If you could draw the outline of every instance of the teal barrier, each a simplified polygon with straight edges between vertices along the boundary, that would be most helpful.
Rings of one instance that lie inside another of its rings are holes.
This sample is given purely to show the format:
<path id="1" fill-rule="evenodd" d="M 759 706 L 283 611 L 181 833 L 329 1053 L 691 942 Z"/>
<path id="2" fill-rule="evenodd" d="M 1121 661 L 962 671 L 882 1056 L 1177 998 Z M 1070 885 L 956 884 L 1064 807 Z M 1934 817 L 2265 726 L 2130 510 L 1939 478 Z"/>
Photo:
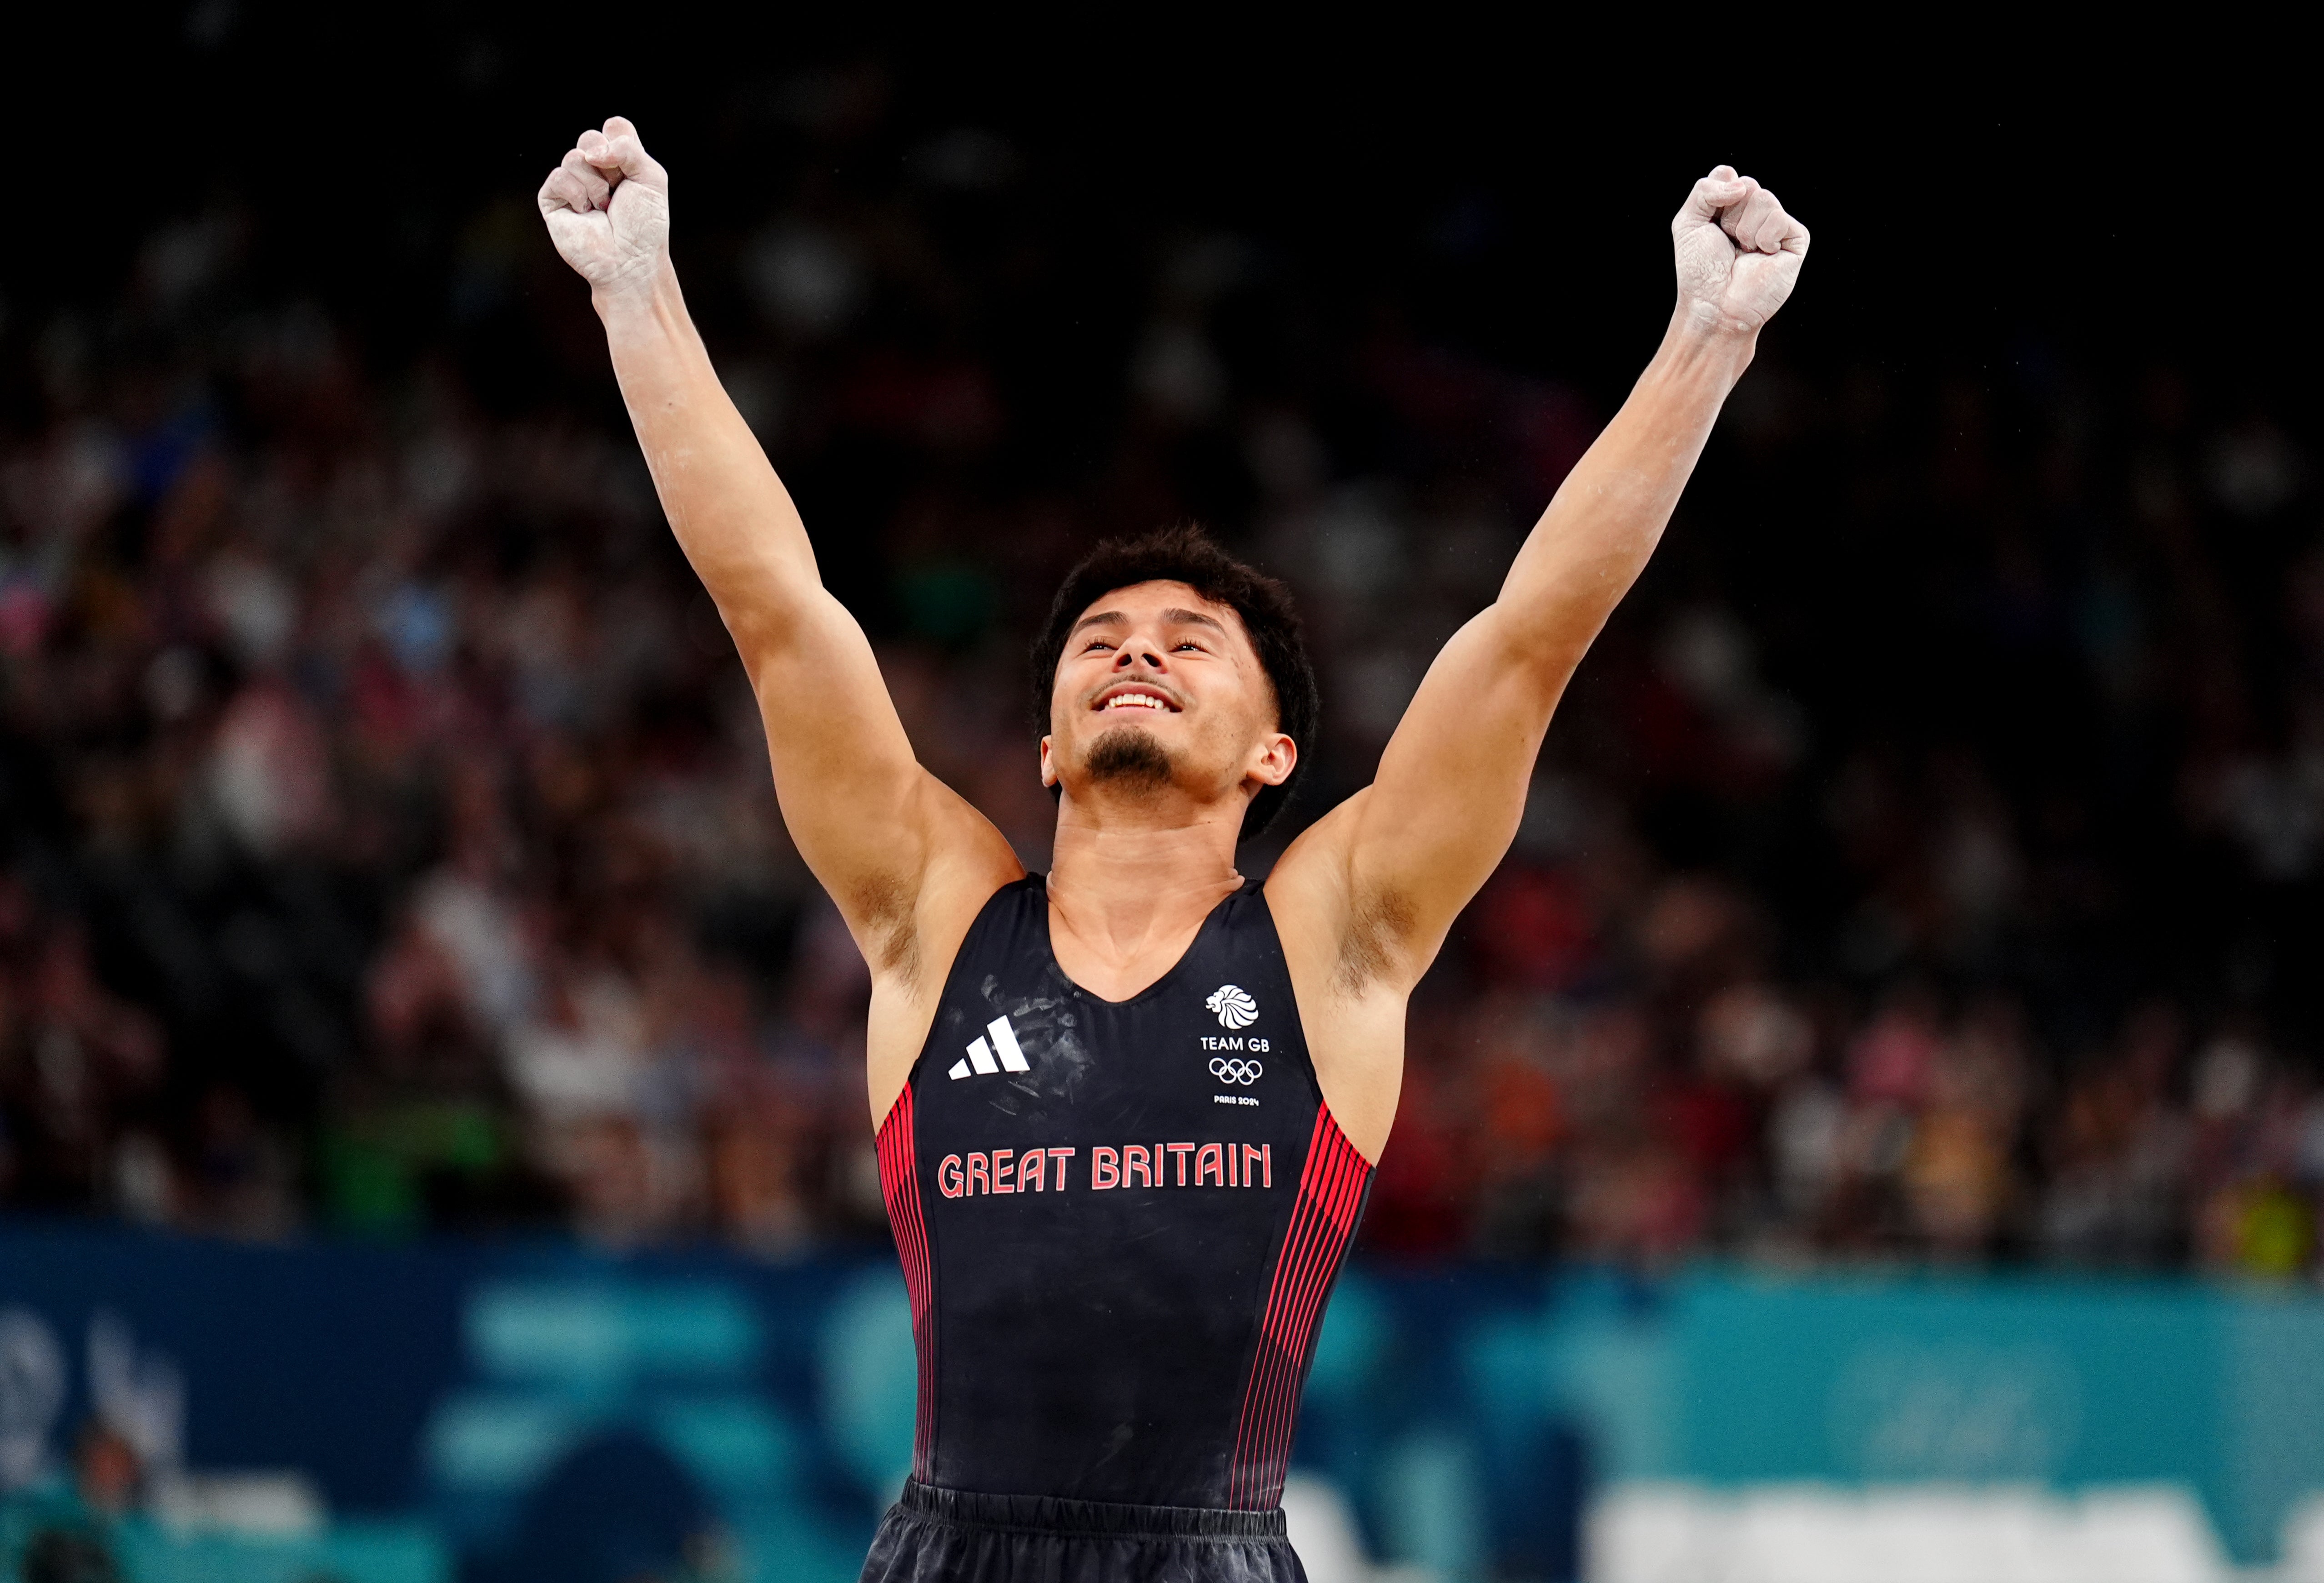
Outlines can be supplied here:
<path id="1" fill-rule="evenodd" d="M 68 1477 L 78 1434 L 105 1415 L 144 1424 L 159 1458 L 191 1470 L 291 1470 L 310 1483 L 330 1524 L 298 1541 L 177 1534 L 133 1523 L 118 1535 L 133 1578 L 336 1575 L 354 1583 L 420 1583 L 456 1571 L 477 1583 L 580 1582 L 593 1528 L 722 1532 L 730 1572 L 759 1583 L 844 1583 L 910 1461 L 916 1374 L 903 1282 L 884 1254 L 779 1265 L 707 1247 L 620 1256 L 552 1244 L 249 1245 L 0 1219 L 0 1550 Z M 1455 1577 L 1570 1577 L 1587 1488 L 1614 1481 L 2029 1484 L 2062 1489 L 2167 1480 L 2195 1491 L 2239 1561 L 2269 1560 L 2288 1511 L 2324 1485 L 2324 1296 L 2311 1291 L 2050 1276 L 1766 1274 L 1707 1267 L 1665 1280 L 1501 1266 L 1406 1271 L 1368 1264 L 1347 1276 L 1323 1328 L 1295 1457 L 1345 1492 L 1376 1554 Z"/>
<path id="2" fill-rule="evenodd" d="M 177 1535 L 148 1522 L 134 1521 L 124 1525 L 115 1539 L 121 1571 L 131 1583 L 454 1583 L 454 1560 L 429 1524 L 410 1519 L 399 1523 L 342 1523 L 327 1534 L 272 1541 L 254 1541 L 214 1535 Z"/>
<path id="3" fill-rule="evenodd" d="M 1720 1486 L 1761 1482 L 2037 1484 L 2061 1489 L 2156 1480 L 2183 1484 L 2200 1494 L 2231 1554 L 2246 1564 L 2273 1558 L 2283 1519 L 2302 1495 L 2324 1488 L 2324 1300 L 2313 1292 L 2126 1280 L 1919 1274 L 1766 1276 L 1703 1269 L 1647 1291 L 1608 1281 L 1573 1282 L 1537 1316 L 1505 1316 L 1477 1327 L 1466 1345 L 1479 1399 L 1533 1393 L 1547 1412 L 1568 1412 L 1588 1426 L 1600 1478 L 1685 1478 Z"/>

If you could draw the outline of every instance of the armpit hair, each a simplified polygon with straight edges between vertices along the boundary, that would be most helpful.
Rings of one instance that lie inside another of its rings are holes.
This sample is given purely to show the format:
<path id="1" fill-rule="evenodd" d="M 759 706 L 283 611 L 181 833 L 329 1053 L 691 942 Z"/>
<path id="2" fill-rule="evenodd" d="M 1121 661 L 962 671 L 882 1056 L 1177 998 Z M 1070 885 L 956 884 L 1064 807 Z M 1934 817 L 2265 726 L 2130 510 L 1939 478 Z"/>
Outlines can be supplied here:
<path id="1" fill-rule="evenodd" d="M 920 973 L 920 943 L 914 912 L 912 893 L 899 876 L 883 873 L 866 879 L 856 886 L 851 898 L 864 931 L 866 953 L 875 972 L 893 975 L 908 984 L 916 983 Z"/>
<path id="2" fill-rule="evenodd" d="M 1337 988 L 1349 995 L 1360 994 L 1393 967 L 1398 947 L 1408 939 L 1415 921 L 1411 903 L 1402 893 L 1382 888 L 1365 888 L 1352 898 L 1346 931 L 1342 939 L 1335 975 Z"/>

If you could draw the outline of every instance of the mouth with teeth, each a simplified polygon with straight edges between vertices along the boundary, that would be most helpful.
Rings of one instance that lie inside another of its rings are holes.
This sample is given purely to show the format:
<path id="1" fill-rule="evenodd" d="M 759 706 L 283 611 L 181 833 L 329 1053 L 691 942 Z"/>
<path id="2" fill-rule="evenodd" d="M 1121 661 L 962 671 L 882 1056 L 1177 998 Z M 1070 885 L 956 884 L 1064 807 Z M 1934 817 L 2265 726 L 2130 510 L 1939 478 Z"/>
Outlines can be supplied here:
<path id="1" fill-rule="evenodd" d="M 1132 712 L 1178 713 L 1181 709 L 1160 690 L 1140 684 L 1133 684 L 1102 693 L 1092 707 L 1097 712 Z"/>

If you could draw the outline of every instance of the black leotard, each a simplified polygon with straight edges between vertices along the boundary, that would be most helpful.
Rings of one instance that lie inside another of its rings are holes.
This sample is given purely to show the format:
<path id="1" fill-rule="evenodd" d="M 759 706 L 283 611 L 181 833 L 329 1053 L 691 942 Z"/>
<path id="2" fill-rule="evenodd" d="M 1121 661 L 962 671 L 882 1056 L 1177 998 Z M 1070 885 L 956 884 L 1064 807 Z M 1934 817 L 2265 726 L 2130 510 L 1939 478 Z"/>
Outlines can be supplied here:
<path id="1" fill-rule="evenodd" d="M 914 1479 L 937 1488 L 1141 1504 L 1268 1511 L 1279 1502 L 1298 1401 L 1321 1316 L 1369 1187 L 1371 1170 L 1342 1135 L 1319 1094 L 1273 921 L 1261 893 L 1244 891 L 1219 903 L 1177 965 L 1142 994 L 1117 1004 L 1084 993 L 1065 977 L 1051 951 L 1046 886 L 1037 875 L 1001 889 L 981 911 L 951 967 L 927 1042 L 877 1137 L 884 1190 L 910 1293 L 920 1374 Z"/>

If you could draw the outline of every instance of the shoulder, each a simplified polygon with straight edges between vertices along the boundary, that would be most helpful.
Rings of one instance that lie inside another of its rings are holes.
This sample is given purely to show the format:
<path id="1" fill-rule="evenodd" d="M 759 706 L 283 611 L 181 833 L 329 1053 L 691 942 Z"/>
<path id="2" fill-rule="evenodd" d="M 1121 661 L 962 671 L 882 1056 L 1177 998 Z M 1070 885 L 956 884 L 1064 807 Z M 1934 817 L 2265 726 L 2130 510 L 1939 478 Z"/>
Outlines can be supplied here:
<path id="1" fill-rule="evenodd" d="M 1333 809 L 1295 839 L 1269 875 L 1265 889 L 1303 995 L 1313 991 L 1363 999 L 1382 986 L 1406 993 L 1414 977 L 1407 947 L 1414 927 L 1413 903 L 1390 887 L 1366 883 L 1356 859 L 1357 838 L 1371 789 L 1366 787 Z"/>
<path id="2" fill-rule="evenodd" d="M 1377 1162 L 1392 1125 L 1401 1082 L 1405 1006 L 1410 987 L 1399 952 L 1380 939 L 1384 929 L 1375 914 L 1394 903 L 1364 896 L 1354 882 L 1342 844 L 1349 817 L 1340 829 L 1326 828 L 1351 811 L 1345 803 L 1299 838 L 1279 861 L 1263 886 L 1318 1090 L 1345 1135 L 1368 1162 Z"/>
<path id="3" fill-rule="evenodd" d="M 910 994 L 933 975 L 939 982 L 954 952 L 976 916 L 998 890 L 1025 877 L 1026 870 L 1003 835 L 982 814 L 927 771 L 918 770 L 927 831 L 917 850 L 894 851 L 867 862 L 853 875 L 819 875 L 846 919 L 875 981 Z"/>
<path id="4" fill-rule="evenodd" d="M 1028 905 L 1045 896 L 1038 876 L 1030 875 L 995 830 L 991 846 L 981 844 L 931 865 L 910 915 L 910 962 L 896 964 L 899 985 L 931 995 L 939 992 L 959 952 L 980 920 L 995 909 Z"/>
<path id="5" fill-rule="evenodd" d="M 1003 845 L 1008 862 L 939 866 L 924 885 L 901 930 L 906 944 L 883 960 L 865 951 L 872 968 L 873 988 L 866 1033 L 866 1073 L 873 1128 L 877 1129 L 906 1084 L 932 1029 L 948 981 L 982 919 L 1005 914 L 1011 906 L 1028 908 L 1046 895 Z"/>

